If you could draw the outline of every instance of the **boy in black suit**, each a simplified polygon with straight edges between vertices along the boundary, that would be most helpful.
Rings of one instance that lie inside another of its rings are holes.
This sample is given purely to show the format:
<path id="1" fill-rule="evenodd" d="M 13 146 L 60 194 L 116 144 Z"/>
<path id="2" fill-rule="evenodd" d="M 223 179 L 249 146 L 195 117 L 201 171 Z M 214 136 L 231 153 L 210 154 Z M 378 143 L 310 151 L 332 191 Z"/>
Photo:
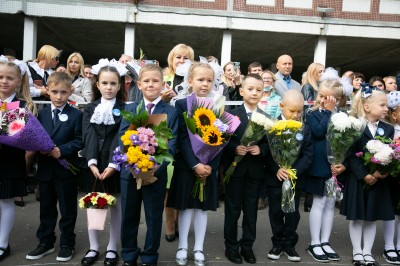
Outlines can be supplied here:
<path id="1" fill-rule="evenodd" d="M 302 260 L 295 250 L 295 246 L 298 241 L 298 235 L 296 231 L 300 219 L 299 206 L 301 191 L 304 186 L 305 178 L 305 174 L 313 159 L 313 143 L 311 131 L 309 125 L 304 125 L 303 135 L 303 142 L 297 159 L 292 168 L 297 170 L 297 177 L 295 189 L 295 212 L 289 213 L 284 213 L 281 208 L 282 190 L 282 182 L 288 177 L 289 173 L 284 169 L 279 167 L 273 159 L 271 154 L 265 158 L 266 162 L 267 178 L 266 176 L 267 192 L 269 203 L 269 215 L 271 227 L 273 235 L 272 237 L 273 247 L 268 254 L 268 258 L 276 260 L 284 253 L 290 261 L 299 261 Z M 297 90 L 288 90 L 284 95 L 280 106 L 282 113 L 277 120 L 285 120 L 289 119 L 296 120 L 300 120 L 304 105 L 304 99 L 302 93 Z"/>
<path id="2" fill-rule="evenodd" d="M 240 119 L 241 123 L 235 132 L 236 136 L 232 137 L 229 143 L 225 148 L 228 155 L 226 160 L 224 172 L 225 173 L 233 161 L 236 155 L 243 155 L 243 158 L 237 165 L 231 176 L 230 180 L 225 186 L 225 211 L 224 234 L 226 250 L 225 255 L 232 263 L 242 263 L 241 255 L 247 263 L 256 263 L 256 259 L 253 252 L 252 247 L 256 237 L 256 225 L 258 206 L 258 197 L 261 184 L 265 178 L 264 158 L 269 152 L 269 147 L 266 135 L 255 145 L 247 147 L 240 145 L 240 141 L 245 131 L 252 112 L 256 110 L 258 102 L 261 100 L 263 93 L 263 82 L 261 76 L 254 74 L 249 74 L 243 80 L 239 95 L 243 96 L 244 104 L 235 109 L 228 111 L 233 115 L 237 115 Z M 240 216 L 243 205 L 243 225 L 242 223 L 243 234 L 241 240 L 237 241 L 237 222 Z M 239 246 L 242 248 L 239 256 Z"/>
<path id="3" fill-rule="evenodd" d="M 40 112 L 38 119 L 41 123 L 53 141 L 55 145 L 54 149 L 48 154 L 43 151 L 39 153 L 37 178 L 39 182 L 40 198 L 40 224 L 37 233 L 40 243 L 37 248 L 28 254 L 26 258 L 31 260 L 41 259 L 44 255 L 51 253 L 55 250 L 54 245 L 56 240 L 55 231 L 58 213 L 57 208 L 57 200 L 58 200 L 61 217 L 59 225 L 61 231 L 60 242 L 61 249 L 57 257 L 57 261 L 65 262 L 70 260 L 74 251 L 75 241 L 75 235 L 74 230 L 77 214 L 77 177 L 70 171 L 63 167 L 56 159 L 66 159 L 74 165 L 78 166 L 78 151 L 82 149 L 83 145 L 82 138 L 82 112 L 69 106 L 67 102 L 69 97 L 72 93 L 71 85 L 72 81 L 68 74 L 61 72 L 54 72 L 48 79 L 48 91 L 52 104 Z"/>

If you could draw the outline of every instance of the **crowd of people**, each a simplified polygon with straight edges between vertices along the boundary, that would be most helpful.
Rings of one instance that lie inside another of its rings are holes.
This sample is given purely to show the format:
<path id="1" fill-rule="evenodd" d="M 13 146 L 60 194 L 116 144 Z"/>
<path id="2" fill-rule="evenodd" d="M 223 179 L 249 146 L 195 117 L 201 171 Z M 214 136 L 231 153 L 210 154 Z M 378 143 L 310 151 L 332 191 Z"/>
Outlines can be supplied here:
<path id="1" fill-rule="evenodd" d="M 400 264 L 400 223 L 397 224 L 397 244 L 394 243 L 396 220 L 399 214 L 400 178 L 377 172 L 370 174 L 368 167 L 354 154 L 363 150 L 367 142 L 378 135 L 393 139 L 400 131 L 400 96 L 397 92 L 400 76 L 371 77 L 368 84 L 363 74 L 349 70 L 335 79 L 323 77 L 327 70 L 324 65 L 312 62 L 300 83 L 291 78 L 294 60 L 288 55 L 282 55 L 277 60 L 275 74 L 256 62 L 249 65 L 247 75 L 242 75 L 233 61 L 223 65 L 218 87 L 213 87 L 216 73 L 210 64 L 218 61 L 214 56 L 205 57 L 209 63 L 195 61 L 194 50 L 189 46 L 179 43 L 168 54 L 168 66 L 162 69 L 158 64 L 143 64 L 136 79 L 129 75 L 125 65 L 133 60 L 131 56 L 123 54 L 118 61 L 101 59 L 97 65 L 86 65 L 81 54 L 72 53 L 64 66 L 59 61 L 60 51 L 47 44 L 40 49 L 36 60 L 24 62 L 9 56 L 0 56 L 0 104 L 16 102 L 36 116 L 56 145 L 50 153 L 26 151 L 2 144 L 0 150 L 0 211 L 0 261 L 10 255 L 9 235 L 13 226 L 15 214 L 14 204 L 21 206 L 27 193 L 26 178 L 34 162 L 37 163 L 37 199 L 40 203 L 40 225 L 37 231 L 39 245 L 25 257 L 29 260 L 36 260 L 55 251 L 55 229 L 59 211 L 60 245 L 57 261 L 70 261 L 75 249 L 75 226 L 77 214 L 78 191 L 87 193 L 99 191 L 112 194 L 116 198 L 117 204 L 111 207 L 110 235 L 104 261 L 104 265 L 117 265 L 120 254 L 125 266 L 136 265 L 140 256 L 142 265 L 157 265 L 164 212 L 166 219 L 165 240 L 172 242 L 180 238 L 175 260 L 177 265 L 187 265 L 189 248 L 188 235 L 194 212 L 194 265 L 205 266 L 206 260 L 203 250 L 207 225 L 207 211 L 216 211 L 220 201 L 224 201 L 224 222 L 225 256 L 233 263 L 257 263 L 253 248 L 256 237 L 257 211 L 266 207 L 268 201 L 272 246 L 267 258 L 278 261 L 283 254 L 293 263 L 302 260 L 296 250 L 298 240 L 297 227 L 300 220 L 299 205 L 301 193 L 306 191 L 305 211 L 310 211 L 310 245 L 306 250 L 318 262 L 340 261 L 340 256 L 329 243 L 334 219 L 335 204 L 349 221 L 349 232 L 353 249 L 353 265 L 378 265 L 371 253 L 375 238 L 377 221 L 382 221 L 385 243 L 383 256 L 389 263 Z M 172 164 L 164 163 L 154 174 L 159 180 L 139 189 L 130 171 L 123 167 L 118 171 L 112 159 L 114 149 L 124 146 L 121 139 L 131 124 L 122 118 L 121 112 L 125 110 L 135 113 L 141 102 L 148 114 L 167 114 L 167 124 L 175 138 L 168 141 L 169 153 L 176 159 Z M 207 164 L 200 163 L 191 149 L 183 113 L 187 111 L 187 102 L 181 91 L 183 82 L 189 83 L 189 92 L 199 97 L 207 97 L 210 93 L 224 95 L 227 101 L 244 101 L 240 106 L 226 106 L 225 110 L 239 118 L 241 122 L 225 149 Z M 298 158 L 293 167 L 297 172 L 294 212 L 286 213 L 281 210 L 282 181 L 289 178 L 290 173 L 276 164 L 272 158 L 267 135 L 255 145 L 243 146 L 241 140 L 252 114 L 256 109 L 265 112 L 274 120 L 305 120 L 304 137 Z M 351 148 L 350 154 L 343 164 L 331 166 L 327 159 L 326 140 L 327 128 L 331 115 L 340 108 L 346 106 L 346 101 L 352 101 L 351 106 L 368 122 L 364 134 Z M 98 230 L 89 230 L 88 248 L 81 265 L 93 265 L 99 258 Z M 344 186 L 344 196 L 341 202 L 324 195 L 325 182 L 333 173 Z M 203 201 L 190 195 L 197 178 L 207 181 L 204 187 L 205 197 Z M 144 208 L 147 230 L 144 241 L 137 239 L 142 203 Z M 243 156 L 227 184 L 222 181 L 236 154 Z M 56 161 L 65 158 L 80 168 L 79 178 Z M 194 62 L 183 76 L 177 69 L 188 60 Z M 238 219 L 243 214 L 242 237 L 238 236 Z M 303 101 L 314 101 L 314 106 L 306 107 Z M 122 246 L 119 256 L 117 249 L 119 238 Z M 365 184 L 371 185 L 368 190 L 362 189 Z"/>

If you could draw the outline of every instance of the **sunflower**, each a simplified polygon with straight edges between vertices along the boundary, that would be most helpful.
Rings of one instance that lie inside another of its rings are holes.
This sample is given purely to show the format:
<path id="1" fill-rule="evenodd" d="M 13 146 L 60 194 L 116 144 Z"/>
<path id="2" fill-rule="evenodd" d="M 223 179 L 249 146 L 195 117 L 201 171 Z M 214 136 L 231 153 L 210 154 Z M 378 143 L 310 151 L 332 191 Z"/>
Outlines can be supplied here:
<path id="1" fill-rule="evenodd" d="M 204 134 L 202 138 L 205 142 L 205 143 L 210 145 L 213 146 L 217 146 L 223 144 L 222 140 L 224 139 L 221 137 L 222 133 L 218 131 L 219 130 L 215 127 L 210 127 L 205 131 L 202 133 Z"/>
<path id="2" fill-rule="evenodd" d="M 208 127 L 211 126 L 214 121 L 216 121 L 216 117 L 214 113 L 212 111 L 205 108 L 200 108 L 196 110 L 193 116 L 196 122 L 196 127 L 201 129 L 204 130 Z"/>

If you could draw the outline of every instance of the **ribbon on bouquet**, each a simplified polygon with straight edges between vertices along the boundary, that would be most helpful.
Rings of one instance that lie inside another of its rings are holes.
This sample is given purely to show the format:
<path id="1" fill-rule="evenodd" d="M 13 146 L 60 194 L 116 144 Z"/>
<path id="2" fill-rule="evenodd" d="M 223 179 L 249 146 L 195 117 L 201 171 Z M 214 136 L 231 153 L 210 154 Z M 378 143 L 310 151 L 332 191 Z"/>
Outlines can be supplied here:
<path id="1" fill-rule="evenodd" d="M 336 175 L 333 174 L 332 177 L 333 178 L 335 179 L 335 182 L 337 186 L 337 191 L 339 191 L 340 192 L 344 186 L 344 185 L 341 184 L 337 179 Z"/>
<path id="2" fill-rule="evenodd" d="M 288 177 L 290 180 L 292 184 L 293 195 L 290 201 L 292 201 L 294 199 L 295 193 L 295 189 L 296 181 L 294 181 L 298 179 L 297 176 L 297 170 L 295 169 L 284 169 L 289 172 L 289 177 Z M 282 168 L 281 166 L 278 167 Z"/>

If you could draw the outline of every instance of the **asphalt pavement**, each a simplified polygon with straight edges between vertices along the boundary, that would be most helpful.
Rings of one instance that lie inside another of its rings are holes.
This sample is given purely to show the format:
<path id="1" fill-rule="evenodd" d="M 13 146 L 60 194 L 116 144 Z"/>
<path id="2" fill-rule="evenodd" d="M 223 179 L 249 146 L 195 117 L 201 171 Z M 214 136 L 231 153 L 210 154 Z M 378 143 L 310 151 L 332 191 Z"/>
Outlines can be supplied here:
<path id="1" fill-rule="evenodd" d="M 11 255 L 1 262 L 0 265 L 36 266 L 43 265 L 79 265 L 89 246 L 86 215 L 86 210 L 78 210 L 78 216 L 76 226 L 76 250 L 71 261 L 62 263 L 56 261 L 57 254 L 60 249 L 58 240 L 56 244 L 56 251 L 36 261 L 25 260 L 26 255 L 36 247 L 38 243 L 36 236 L 36 231 L 39 225 L 39 203 L 35 199 L 35 195 L 31 194 L 25 199 L 26 207 L 16 207 L 15 223 L 9 239 L 11 250 Z M 298 228 L 299 242 L 295 248 L 301 257 L 301 261 L 296 264 L 305 265 L 351 265 L 352 255 L 352 247 L 349 236 L 348 221 L 338 213 L 339 209 L 335 208 L 335 217 L 330 242 L 333 249 L 341 256 L 341 260 L 337 262 L 321 263 L 315 261 L 305 250 L 309 245 L 310 241 L 309 220 L 309 213 L 305 213 L 303 209 L 304 196 L 302 197 L 300 205 L 301 220 Z M 219 266 L 234 265 L 228 261 L 224 254 L 225 250 L 223 234 L 224 212 L 224 203 L 220 201 L 220 208 L 215 212 L 209 212 L 207 229 L 204 247 L 204 251 L 206 255 L 207 265 L 215 265 Z M 253 249 L 257 259 L 257 264 L 290 265 L 294 263 L 287 260 L 286 256 L 282 256 L 280 260 L 274 261 L 267 258 L 267 254 L 272 247 L 271 236 L 271 230 L 267 208 L 258 211 L 257 236 Z M 163 236 L 161 240 L 160 255 L 158 263 L 159 266 L 175 265 L 174 259 L 178 244 L 178 239 L 171 243 L 165 241 L 165 218 L 164 216 Z M 378 228 L 372 253 L 375 259 L 382 265 L 389 265 L 382 256 L 384 245 L 382 230 L 382 222 L 378 222 Z M 109 216 L 108 214 L 105 230 L 99 233 L 100 254 L 99 259 L 95 265 L 103 265 L 104 256 L 109 238 Z M 146 230 L 144 215 L 142 210 L 140 227 L 138 239 L 141 247 L 143 247 Z M 193 250 L 194 241 L 193 220 L 189 236 L 189 251 Z M 193 266 L 193 255 L 189 254 L 189 266 Z M 241 236 L 241 221 L 240 219 L 238 229 Z M 56 234 L 59 238 L 60 232 L 57 225 Z M 118 253 L 122 250 L 119 243 Z M 120 258 L 120 266 L 124 262 Z M 79 198 L 84 194 L 80 193 Z"/>

